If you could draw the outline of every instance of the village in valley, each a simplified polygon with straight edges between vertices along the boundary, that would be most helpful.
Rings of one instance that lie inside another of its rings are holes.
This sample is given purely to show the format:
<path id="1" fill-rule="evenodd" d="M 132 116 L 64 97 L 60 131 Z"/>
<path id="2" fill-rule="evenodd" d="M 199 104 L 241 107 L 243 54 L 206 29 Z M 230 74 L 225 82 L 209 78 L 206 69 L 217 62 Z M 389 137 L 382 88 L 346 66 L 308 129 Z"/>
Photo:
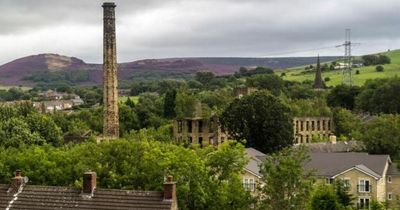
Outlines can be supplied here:
<path id="1" fill-rule="evenodd" d="M 352 42 L 358 37 L 350 35 L 357 29 L 344 28 L 340 33 L 346 35 L 343 44 L 326 47 L 317 46 L 313 49 L 306 47 L 301 57 L 293 51 L 287 57 L 237 56 L 173 56 L 169 58 L 145 59 L 129 62 L 118 60 L 127 52 L 126 43 L 119 39 L 132 29 L 124 25 L 129 13 L 129 2 L 98 2 L 87 7 L 101 15 L 94 25 L 102 30 L 100 43 L 102 64 L 87 63 L 79 58 L 51 53 L 32 55 L 7 62 L 0 66 L 0 208 L 8 210 L 17 209 L 75 209 L 218 210 L 350 210 L 354 209 L 389 210 L 400 209 L 400 77 L 400 50 L 386 49 L 371 53 L 358 52 L 356 56 L 351 50 L 364 43 Z M 145 27 L 139 24 L 135 29 L 137 34 Z M 0 29 L 0 44 L 3 37 Z"/>

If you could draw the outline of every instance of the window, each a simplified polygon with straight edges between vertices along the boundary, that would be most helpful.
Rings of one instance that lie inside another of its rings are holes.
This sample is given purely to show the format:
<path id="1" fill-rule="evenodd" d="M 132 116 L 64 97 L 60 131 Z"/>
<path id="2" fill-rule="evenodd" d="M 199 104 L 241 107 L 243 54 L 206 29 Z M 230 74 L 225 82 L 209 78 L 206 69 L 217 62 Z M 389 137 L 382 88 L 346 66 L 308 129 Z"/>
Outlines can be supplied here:
<path id="1" fill-rule="evenodd" d="M 303 131 L 304 131 L 304 122 L 302 120 L 300 123 L 300 130 Z"/>
<path id="2" fill-rule="evenodd" d="M 250 178 L 244 178 L 243 181 L 243 186 L 245 190 L 254 191 L 255 189 L 255 184 L 254 179 Z"/>
<path id="3" fill-rule="evenodd" d="M 369 209 L 369 203 L 370 199 L 368 198 L 359 198 L 359 204 L 358 202 L 359 208 L 360 209 Z"/>
<path id="4" fill-rule="evenodd" d="M 388 176 L 387 181 L 388 183 L 392 183 L 392 177 L 390 176 Z"/>
<path id="5" fill-rule="evenodd" d="M 344 187 L 349 188 L 351 187 L 350 180 L 349 178 L 344 178 L 343 181 Z"/>
<path id="6" fill-rule="evenodd" d="M 332 184 L 334 180 L 333 178 L 327 177 L 326 180 L 326 184 Z"/>
<path id="7" fill-rule="evenodd" d="M 192 121 L 188 121 L 188 132 L 191 133 L 192 133 Z"/>
<path id="8" fill-rule="evenodd" d="M 178 133 L 181 133 L 182 131 L 183 125 L 182 121 L 178 121 Z"/>
<path id="9" fill-rule="evenodd" d="M 370 184 L 369 180 L 359 180 L 358 191 L 359 192 L 370 192 Z"/>
<path id="10" fill-rule="evenodd" d="M 328 120 L 328 130 L 331 130 L 331 122 L 332 121 Z"/>
<path id="11" fill-rule="evenodd" d="M 392 193 L 390 192 L 389 191 L 387 199 L 390 200 L 392 200 Z"/>
<path id="12" fill-rule="evenodd" d="M 317 121 L 317 129 L 319 132 L 320 128 L 320 121 Z"/>
<path id="13" fill-rule="evenodd" d="M 299 124 L 297 120 L 296 123 L 296 128 L 295 132 L 298 133 L 299 131 Z"/>
<path id="14" fill-rule="evenodd" d="M 315 131 L 315 121 L 312 121 L 311 128 L 312 126 L 312 131 Z"/>
<path id="15" fill-rule="evenodd" d="M 203 139 L 204 138 L 200 137 L 199 136 L 198 141 L 200 145 L 200 147 L 203 147 Z"/>
<path id="16" fill-rule="evenodd" d="M 309 131 L 309 121 L 306 121 L 306 131 Z"/>
<path id="17" fill-rule="evenodd" d="M 198 132 L 201 133 L 203 132 L 203 121 L 198 121 Z"/>

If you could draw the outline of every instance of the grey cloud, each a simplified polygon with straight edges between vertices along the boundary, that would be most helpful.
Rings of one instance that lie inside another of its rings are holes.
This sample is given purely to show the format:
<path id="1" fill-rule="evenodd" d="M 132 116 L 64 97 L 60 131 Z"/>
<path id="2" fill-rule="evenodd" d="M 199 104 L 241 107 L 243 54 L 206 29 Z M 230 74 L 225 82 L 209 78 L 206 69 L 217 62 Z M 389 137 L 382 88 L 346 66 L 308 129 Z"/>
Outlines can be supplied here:
<path id="1" fill-rule="evenodd" d="M 353 40 L 364 43 L 355 52 L 360 54 L 392 48 L 400 48 L 400 20 L 400 2 L 393 0 L 374 1 L 370 0 L 292 0 L 117 0 L 117 30 L 119 61 L 127 61 L 142 58 L 197 56 L 239 56 L 312 55 L 318 53 L 329 55 L 341 55 L 341 50 L 335 48 L 324 50 L 305 50 L 337 45 L 344 41 L 344 28 L 352 28 Z M 28 46 L 15 47 L 18 49 L 0 49 L 0 64 L 23 54 L 33 53 L 38 45 L 40 52 L 46 51 L 60 53 L 69 53 L 90 62 L 101 62 L 101 40 L 102 14 L 101 5 L 103 1 L 97 0 L 1 0 L 0 5 L 0 44 L 6 42 L 15 42 L 15 46 L 21 43 Z M 52 40 L 64 40 L 57 45 L 49 45 L 39 38 L 30 40 L 29 36 Z"/>

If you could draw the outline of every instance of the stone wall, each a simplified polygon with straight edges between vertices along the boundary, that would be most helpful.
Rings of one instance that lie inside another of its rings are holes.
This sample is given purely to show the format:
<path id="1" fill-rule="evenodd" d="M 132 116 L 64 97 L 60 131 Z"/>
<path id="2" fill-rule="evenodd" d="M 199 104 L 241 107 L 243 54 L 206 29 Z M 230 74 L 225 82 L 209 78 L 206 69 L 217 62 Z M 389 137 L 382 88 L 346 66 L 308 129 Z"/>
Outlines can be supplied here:
<path id="1" fill-rule="evenodd" d="M 333 123 L 332 118 L 328 117 L 297 117 L 293 118 L 293 126 L 295 143 L 299 144 L 304 143 L 308 143 L 312 142 L 313 135 L 314 136 L 319 136 L 320 138 L 324 138 L 328 139 L 330 135 L 333 135 L 334 126 Z"/>

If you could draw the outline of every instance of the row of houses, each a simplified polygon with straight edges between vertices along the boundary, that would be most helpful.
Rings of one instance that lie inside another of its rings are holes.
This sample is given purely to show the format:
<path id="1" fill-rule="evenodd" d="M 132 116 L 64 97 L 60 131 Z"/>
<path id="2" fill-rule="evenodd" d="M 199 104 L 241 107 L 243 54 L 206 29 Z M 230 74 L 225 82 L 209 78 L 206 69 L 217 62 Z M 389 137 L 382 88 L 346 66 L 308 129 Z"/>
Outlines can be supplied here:
<path id="1" fill-rule="evenodd" d="M 10 184 L 0 184 L 0 208 L 8 210 L 15 209 L 38 209 L 42 210 L 65 209 L 78 209 L 85 210 L 102 209 L 125 210 L 139 209 L 158 210 L 177 210 L 178 206 L 176 194 L 176 184 L 172 176 L 168 176 L 165 181 L 162 191 L 138 191 L 132 190 L 104 189 L 98 188 L 96 184 L 96 173 L 91 171 L 84 173 L 82 177 L 82 189 L 70 187 L 48 186 L 40 186 L 28 184 L 28 177 L 24 177 L 21 171 L 17 170 L 14 177 L 10 180 Z"/>
<path id="2" fill-rule="evenodd" d="M 348 152 L 354 145 L 350 146 L 337 144 L 338 147 L 331 152 L 325 152 L 330 149 L 315 150 L 314 144 L 310 144 L 310 161 L 303 166 L 306 171 L 312 171 L 317 179 L 317 183 L 321 183 L 332 184 L 334 180 L 342 180 L 347 187 L 354 198 L 353 203 L 358 209 L 369 209 L 370 205 L 373 200 L 387 203 L 393 209 L 400 208 L 400 172 L 397 165 L 392 162 L 389 155 L 373 155 L 361 152 Z M 267 156 L 261 152 L 251 148 L 246 148 L 247 155 L 250 160 L 246 166 L 245 171 L 242 176 L 243 187 L 256 195 L 258 185 L 263 185 L 262 176 L 260 172 L 261 167 Z M 332 148 L 332 143 L 324 143 L 327 147 Z M 321 148 L 320 144 L 317 148 Z"/>

